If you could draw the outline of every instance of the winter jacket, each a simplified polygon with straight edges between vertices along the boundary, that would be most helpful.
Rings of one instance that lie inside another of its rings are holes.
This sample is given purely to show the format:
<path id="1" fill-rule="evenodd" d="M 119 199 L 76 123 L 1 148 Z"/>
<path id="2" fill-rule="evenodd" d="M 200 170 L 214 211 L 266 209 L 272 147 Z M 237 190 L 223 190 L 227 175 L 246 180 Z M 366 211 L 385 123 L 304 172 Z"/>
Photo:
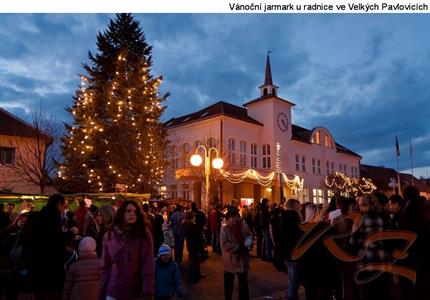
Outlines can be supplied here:
<path id="1" fill-rule="evenodd" d="M 248 251 L 244 250 L 243 241 L 252 236 L 248 226 L 244 222 L 240 221 L 235 222 L 240 222 L 242 238 L 243 238 L 242 243 L 235 238 L 233 233 L 229 227 L 235 225 L 232 220 L 228 220 L 228 221 L 222 224 L 221 229 L 220 240 L 222 251 L 222 259 L 225 272 L 234 273 L 243 273 L 249 271 L 249 255 Z"/>
<path id="2" fill-rule="evenodd" d="M 28 268 L 30 278 L 35 292 L 62 292 L 65 275 L 65 266 L 64 262 L 66 250 L 64 236 L 61 225 L 61 214 L 55 206 L 47 205 L 39 212 L 34 213 L 29 216 L 24 226 L 23 233 L 23 251 L 22 256 Z"/>
<path id="3" fill-rule="evenodd" d="M 185 214 L 184 213 L 179 211 L 175 211 L 171 216 L 170 218 L 172 226 L 173 232 L 176 235 L 183 235 L 183 231 L 182 222 L 185 218 Z"/>
<path id="4" fill-rule="evenodd" d="M 157 258 L 155 265 L 155 275 L 156 281 L 155 298 L 165 298 L 172 297 L 176 294 L 179 298 L 183 295 L 181 277 L 178 266 L 175 262 L 171 260 L 166 263 Z"/>
<path id="5" fill-rule="evenodd" d="M 75 218 L 77 222 L 78 232 L 79 230 L 79 235 L 83 235 L 84 233 L 84 228 L 86 215 L 88 211 L 89 210 L 85 207 L 81 206 L 77 208 L 75 212 Z"/>
<path id="6" fill-rule="evenodd" d="M 287 210 L 282 212 L 280 223 L 281 231 L 280 235 L 281 235 L 282 258 L 286 260 L 291 260 L 291 255 L 292 251 L 296 245 L 303 233 L 299 227 L 300 221 L 301 223 L 299 213 L 295 210 Z"/>
<path id="7" fill-rule="evenodd" d="M 150 231 L 146 229 L 146 238 L 129 237 L 127 233 L 122 232 L 119 228 L 114 227 L 114 229 L 106 233 L 103 242 L 103 246 L 101 260 L 101 278 L 99 286 L 99 300 L 105 300 L 107 295 L 119 299 L 134 299 L 139 298 L 143 295 L 154 295 L 155 290 L 154 273 L 154 266 L 153 243 Z"/>
<path id="8" fill-rule="evenodd" d="M 100 277 L 100 260 L 97 258 L 96 253 L 81 253 L 79 256 L 78 261 L 71 265 L 67 273 L 64 285 L 63 296 L 62 300 L 79 300 L 83 299 L 88 300 L 98 300 L 98 285 Z"/>
<path id="9" fill-rule="evenodd" d="M 92 214 L 89 210 L 85 216 L 85 220 L 83 230 L 83 236 L 89 236 L 95 238 L 99 230 L 99 227 L 97 223 L 93 214 Z"/>
<path id="10" fill-rule="evenodd" d="M 185 219 L 182 223 L 184 234 L 187 244 L 187 249 L 189 253 L 196 253 L 198 252 L 200 248 L 200 244 L 201 236 L 199 229 L 195 223 L 191 220 Z"/>

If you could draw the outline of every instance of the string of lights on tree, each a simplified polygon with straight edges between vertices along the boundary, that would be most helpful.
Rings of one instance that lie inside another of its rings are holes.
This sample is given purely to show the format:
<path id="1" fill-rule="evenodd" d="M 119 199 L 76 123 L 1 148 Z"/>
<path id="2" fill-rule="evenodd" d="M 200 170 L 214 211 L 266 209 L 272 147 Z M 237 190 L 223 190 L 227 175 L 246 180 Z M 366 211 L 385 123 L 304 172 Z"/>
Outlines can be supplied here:
<path id="1" fill-rule="evenodd" d="M 376 188 L 371 179 L 365 178 L 351 178 L 342 173 L 336 171 L 330 175 L 325 177 L 325 183 L 328 188 L 342 192 L 351 194 L 355 196 L 363 195 L 372 193 Z"/>
<path id="2" fill-rule="evenodd" d="M 150 53 L 151 47 L 147 45 L 137 22 L 129 14 L 120 14 L 115 21 L 111 21 L 108 31 L 98 37 L 99 52 L 96 56 L 90 55 L 90 59 L 94 62 L 93 66 L 83 65 L 88 75 L 81 75 L 81 85 L 74 98 L 74 105 L 67 110 L 72 114 L 74 121 L 72 126 L 66 125 L 69 134 L 63 138 L 63 150 L 66 163 L 60 166 L 58 175 L 67 182 L 69 176 L 81 176 L 92 190 L 102 191 L 112 189 L 117 183 L 125 184 L 131 188 L 159 183 L 164 173 L 164 166 L 161 159 L 165 143 L 165 133 L 159 118 L 164 109 L 161 103 L 167 96 L 159 97 L 158 89 L 163 77 L 154 78 L 150 73 L 152 64 Z M 111 47 L 106 51 L 108 41 L 112 43 Z M 113 35 L 119 41 L 111 41 Z M 129 31 L 122 37 L 119 32 L 123 33 Z M 111 58 L 114 52 L 116 59 Z"/>

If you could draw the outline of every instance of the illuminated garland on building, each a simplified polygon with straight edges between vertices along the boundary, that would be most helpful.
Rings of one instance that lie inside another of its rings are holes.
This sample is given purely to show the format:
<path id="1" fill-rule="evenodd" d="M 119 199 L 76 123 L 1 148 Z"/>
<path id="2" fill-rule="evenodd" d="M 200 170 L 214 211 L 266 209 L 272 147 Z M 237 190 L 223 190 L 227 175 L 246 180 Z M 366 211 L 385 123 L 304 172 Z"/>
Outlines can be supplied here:
<path id="1" fill-rule="evenodd" d="M 355 196 L 359 195 L 359 193 L 364 194 L 369 194 L 373 192 L 373 191 L 377 189 L 371 180 L 367 178 L 351 178 L 342 173 L 338 172 L 334 172 L 334 173 L 330 175 L 325 177 L 325 183 L 327 187 L 332 189 L 336 189 L 340 191 L 352 194 Z"/>
<path id="2" fill-rule="evenodd" d="M 225 179 L 234 184 L 238 184 L 247 178 L 251 179 L 255 179 L 260 185 L 264 186 L 268 186 L 271 184 L 277 173 L 276 172 L 272 172 L 265 176 L 260 174 L 254 169 L 249 169 L 241 173 L 233 173 L 220 169 L 220 173 Z M 296 189 L 300 190 L 303 189 L 304 180 L 299 178 L 300 177 L 295 174 L 294 179 L 290 180 L 285 173 L 281 173 L 286 184 L 288 188 L 292 189 Z"/>

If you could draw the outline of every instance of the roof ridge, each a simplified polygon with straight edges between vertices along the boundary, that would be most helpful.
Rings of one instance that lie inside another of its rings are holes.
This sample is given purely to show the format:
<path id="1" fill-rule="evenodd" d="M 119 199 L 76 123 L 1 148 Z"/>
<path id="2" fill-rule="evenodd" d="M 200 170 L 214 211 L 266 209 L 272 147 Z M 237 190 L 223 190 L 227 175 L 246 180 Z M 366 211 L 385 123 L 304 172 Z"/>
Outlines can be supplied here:
<path id="1" fill-rule="evenodd" d="M 25 125 L 26 126 L 30 127 L 32 130 L 36 130 L 37 129 L 26 121 L 22 119 L 17 116 L 16 116 L 9 112 L 5 109 L 1 107 L 0 106 L 0 110 L 17 121 Z"/>

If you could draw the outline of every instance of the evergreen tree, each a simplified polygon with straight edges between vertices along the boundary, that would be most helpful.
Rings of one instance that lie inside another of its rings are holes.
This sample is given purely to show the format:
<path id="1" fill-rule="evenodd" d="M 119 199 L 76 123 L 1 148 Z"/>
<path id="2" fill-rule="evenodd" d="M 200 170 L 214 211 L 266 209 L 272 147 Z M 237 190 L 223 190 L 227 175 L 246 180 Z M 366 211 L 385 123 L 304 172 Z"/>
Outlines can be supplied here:
<path id="1" fill-rule="evenodd" d="M 110 20 L 108 30 L 97 35 L 97 54 L 89 53 L 90 64 L 83 64 L 86 74 L 81 76 L 81 85 L 75 94 L 73 106 L 66 108 L 73 118 L 73 125 L 65 124 L 67 134 L 63 139 L 62 149 L 64 161 L 60 168 L 59 175 L 63 191 L 84 192 L 114 191 L 116 184 L 126 184 L 129 191 L 146 192 L 162 178 L 165 165 L 163 155 L 166 144 L 166 133 L 159 119 L 165 108 L 162 104 L 169 95 L 159 96 L 157 91 L 163 77 L 154 78 L 151 74 L 152 61 L 151 56 L 152 47 L 147 43 L 139 23 L 129 14 L 118 14 L 114 20 Z"/>

